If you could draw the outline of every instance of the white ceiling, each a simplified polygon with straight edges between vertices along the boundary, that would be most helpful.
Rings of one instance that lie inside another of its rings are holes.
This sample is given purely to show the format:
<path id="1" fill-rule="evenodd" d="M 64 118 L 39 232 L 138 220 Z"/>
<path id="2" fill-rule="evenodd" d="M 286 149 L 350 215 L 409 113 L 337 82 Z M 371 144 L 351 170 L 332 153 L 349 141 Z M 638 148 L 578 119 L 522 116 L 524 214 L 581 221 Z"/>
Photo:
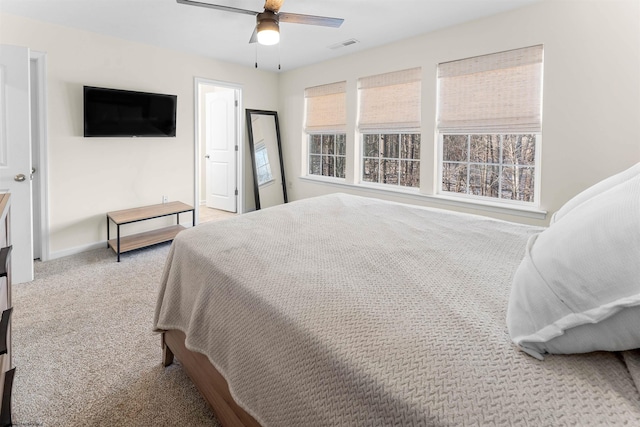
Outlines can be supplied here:
<path id="1" fill-rule="evenodd" d="M 257 54 L 258 68 L 277 71 L 279 61 L 283 71 L 292 69 L 385 44 L 482 17 L 517 8 L 541 0 L 286 0 L 280 11 L 285 12 L 335 17 L 345 19 L 340 29 L 288 23 L 280 24 L 281 44 L 274 46 L 264 46 L 248 43 L 256 22 L 253 16 L 179 4 L 174 0 L 0 0 L 0 11 L 152 45 L 188 52 L 253 67 Z M 261 12 L 265 0 L 198 0 Z M 355 38 L 359 43 L 337 49 L 328 47 Z"/>

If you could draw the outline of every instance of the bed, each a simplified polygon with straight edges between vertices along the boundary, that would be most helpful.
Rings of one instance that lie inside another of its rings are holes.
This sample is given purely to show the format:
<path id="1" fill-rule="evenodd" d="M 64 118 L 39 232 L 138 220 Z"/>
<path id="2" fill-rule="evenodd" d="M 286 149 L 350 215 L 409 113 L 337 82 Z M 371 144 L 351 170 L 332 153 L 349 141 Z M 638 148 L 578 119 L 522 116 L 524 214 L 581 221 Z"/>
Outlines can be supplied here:
<path id="1" fill-rule="evenodd" d="M 224 425 L 267 426 L 344 426 L 553 425 L 632 425 L 640 422 L 640 350 L 601 351 L 569 355 L 547 355 L 543 362 L 518 349 L 512 340 L 505 322 L 513 277 L 524 256 L 529 238 L 541 232 L 541 228 L 470 215 L 342 194 L 334 194 L 302 200 L 185 230 L 173 241 L 162 278 L 153 328 L 162 333 L 165 365 L 178 358 Z"/>

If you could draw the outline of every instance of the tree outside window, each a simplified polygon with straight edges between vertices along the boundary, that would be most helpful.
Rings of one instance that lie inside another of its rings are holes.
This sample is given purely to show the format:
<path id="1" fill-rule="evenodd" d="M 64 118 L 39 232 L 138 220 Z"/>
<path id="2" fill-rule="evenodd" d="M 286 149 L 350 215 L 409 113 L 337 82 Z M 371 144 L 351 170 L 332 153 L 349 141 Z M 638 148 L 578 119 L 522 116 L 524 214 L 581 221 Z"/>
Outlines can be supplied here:
<path id="1" fill-rule="evenodd" d="M 342 133 L 324 133 L 320 134 L 309 134 L 309 174 L 323 176 L 341 178 L 345 178 L 346 140 L 346 134 Z"/>
<path id="2" fill-rule="evenodd" d="M 416 133 L 368 133 L 363 135 L 363 157 L 362 178 L 363 182 L 368 182 L 407 187 L 419 187 L 420 181 L 420 134 Z"/>
<path id="3" fill-rule="evenodd" d="M 442 138 L 442 191 L 526 202 L 534 202 L 536 134 L 480 134 L 460 135 L 444 134 Z"/>

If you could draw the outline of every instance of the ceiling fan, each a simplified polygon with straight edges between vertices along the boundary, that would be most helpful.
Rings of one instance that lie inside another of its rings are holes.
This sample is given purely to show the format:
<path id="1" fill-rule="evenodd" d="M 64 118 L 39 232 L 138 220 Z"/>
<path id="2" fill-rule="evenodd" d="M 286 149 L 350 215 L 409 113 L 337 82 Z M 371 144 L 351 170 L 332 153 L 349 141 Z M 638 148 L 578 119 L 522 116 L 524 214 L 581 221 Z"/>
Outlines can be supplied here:
<path id="1" fill-rule="evenodd" d="M 178 3 L 188 5 L 209 8 L 219 10 L 256 16 L 256 26 L 250 39 L 249 43 L 253 43 L 257 42 L 264 45 L 273 45 L 279 43 L 279 22 L 295 23 L 302 24 L 324 26 L 337 28 L 343 23 L 344 19 L 319 16 L 291 13 L 279 12 L 284 0 L 265 0 L 264 12 L 259 12 L 222 5 L 213 4 L 190 0 L 177 0 Z"/>

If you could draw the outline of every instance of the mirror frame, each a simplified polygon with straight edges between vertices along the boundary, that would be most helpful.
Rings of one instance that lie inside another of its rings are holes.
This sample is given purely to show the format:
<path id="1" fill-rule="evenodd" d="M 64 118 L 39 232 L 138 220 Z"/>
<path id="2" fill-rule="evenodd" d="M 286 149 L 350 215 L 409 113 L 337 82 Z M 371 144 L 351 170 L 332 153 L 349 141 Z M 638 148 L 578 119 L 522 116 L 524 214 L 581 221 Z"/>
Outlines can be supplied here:
<path id="1" fill-rule="evenodd" d="M 254 136 L 252 126 L 252 115 L 262 115 L 273 116 L 275 121 L 276 136 L 279 160 L 280 164 L 280 170 L 284 203 L 288 203 L 286 188 L 286 184 L 280 132 L 278 116 L 276 111 L 250 109 L 245 109 L 249 144 L 253 172 L 254 192 L 256 210 L 261 210 L 258 179 L 256 166 Z"/>

